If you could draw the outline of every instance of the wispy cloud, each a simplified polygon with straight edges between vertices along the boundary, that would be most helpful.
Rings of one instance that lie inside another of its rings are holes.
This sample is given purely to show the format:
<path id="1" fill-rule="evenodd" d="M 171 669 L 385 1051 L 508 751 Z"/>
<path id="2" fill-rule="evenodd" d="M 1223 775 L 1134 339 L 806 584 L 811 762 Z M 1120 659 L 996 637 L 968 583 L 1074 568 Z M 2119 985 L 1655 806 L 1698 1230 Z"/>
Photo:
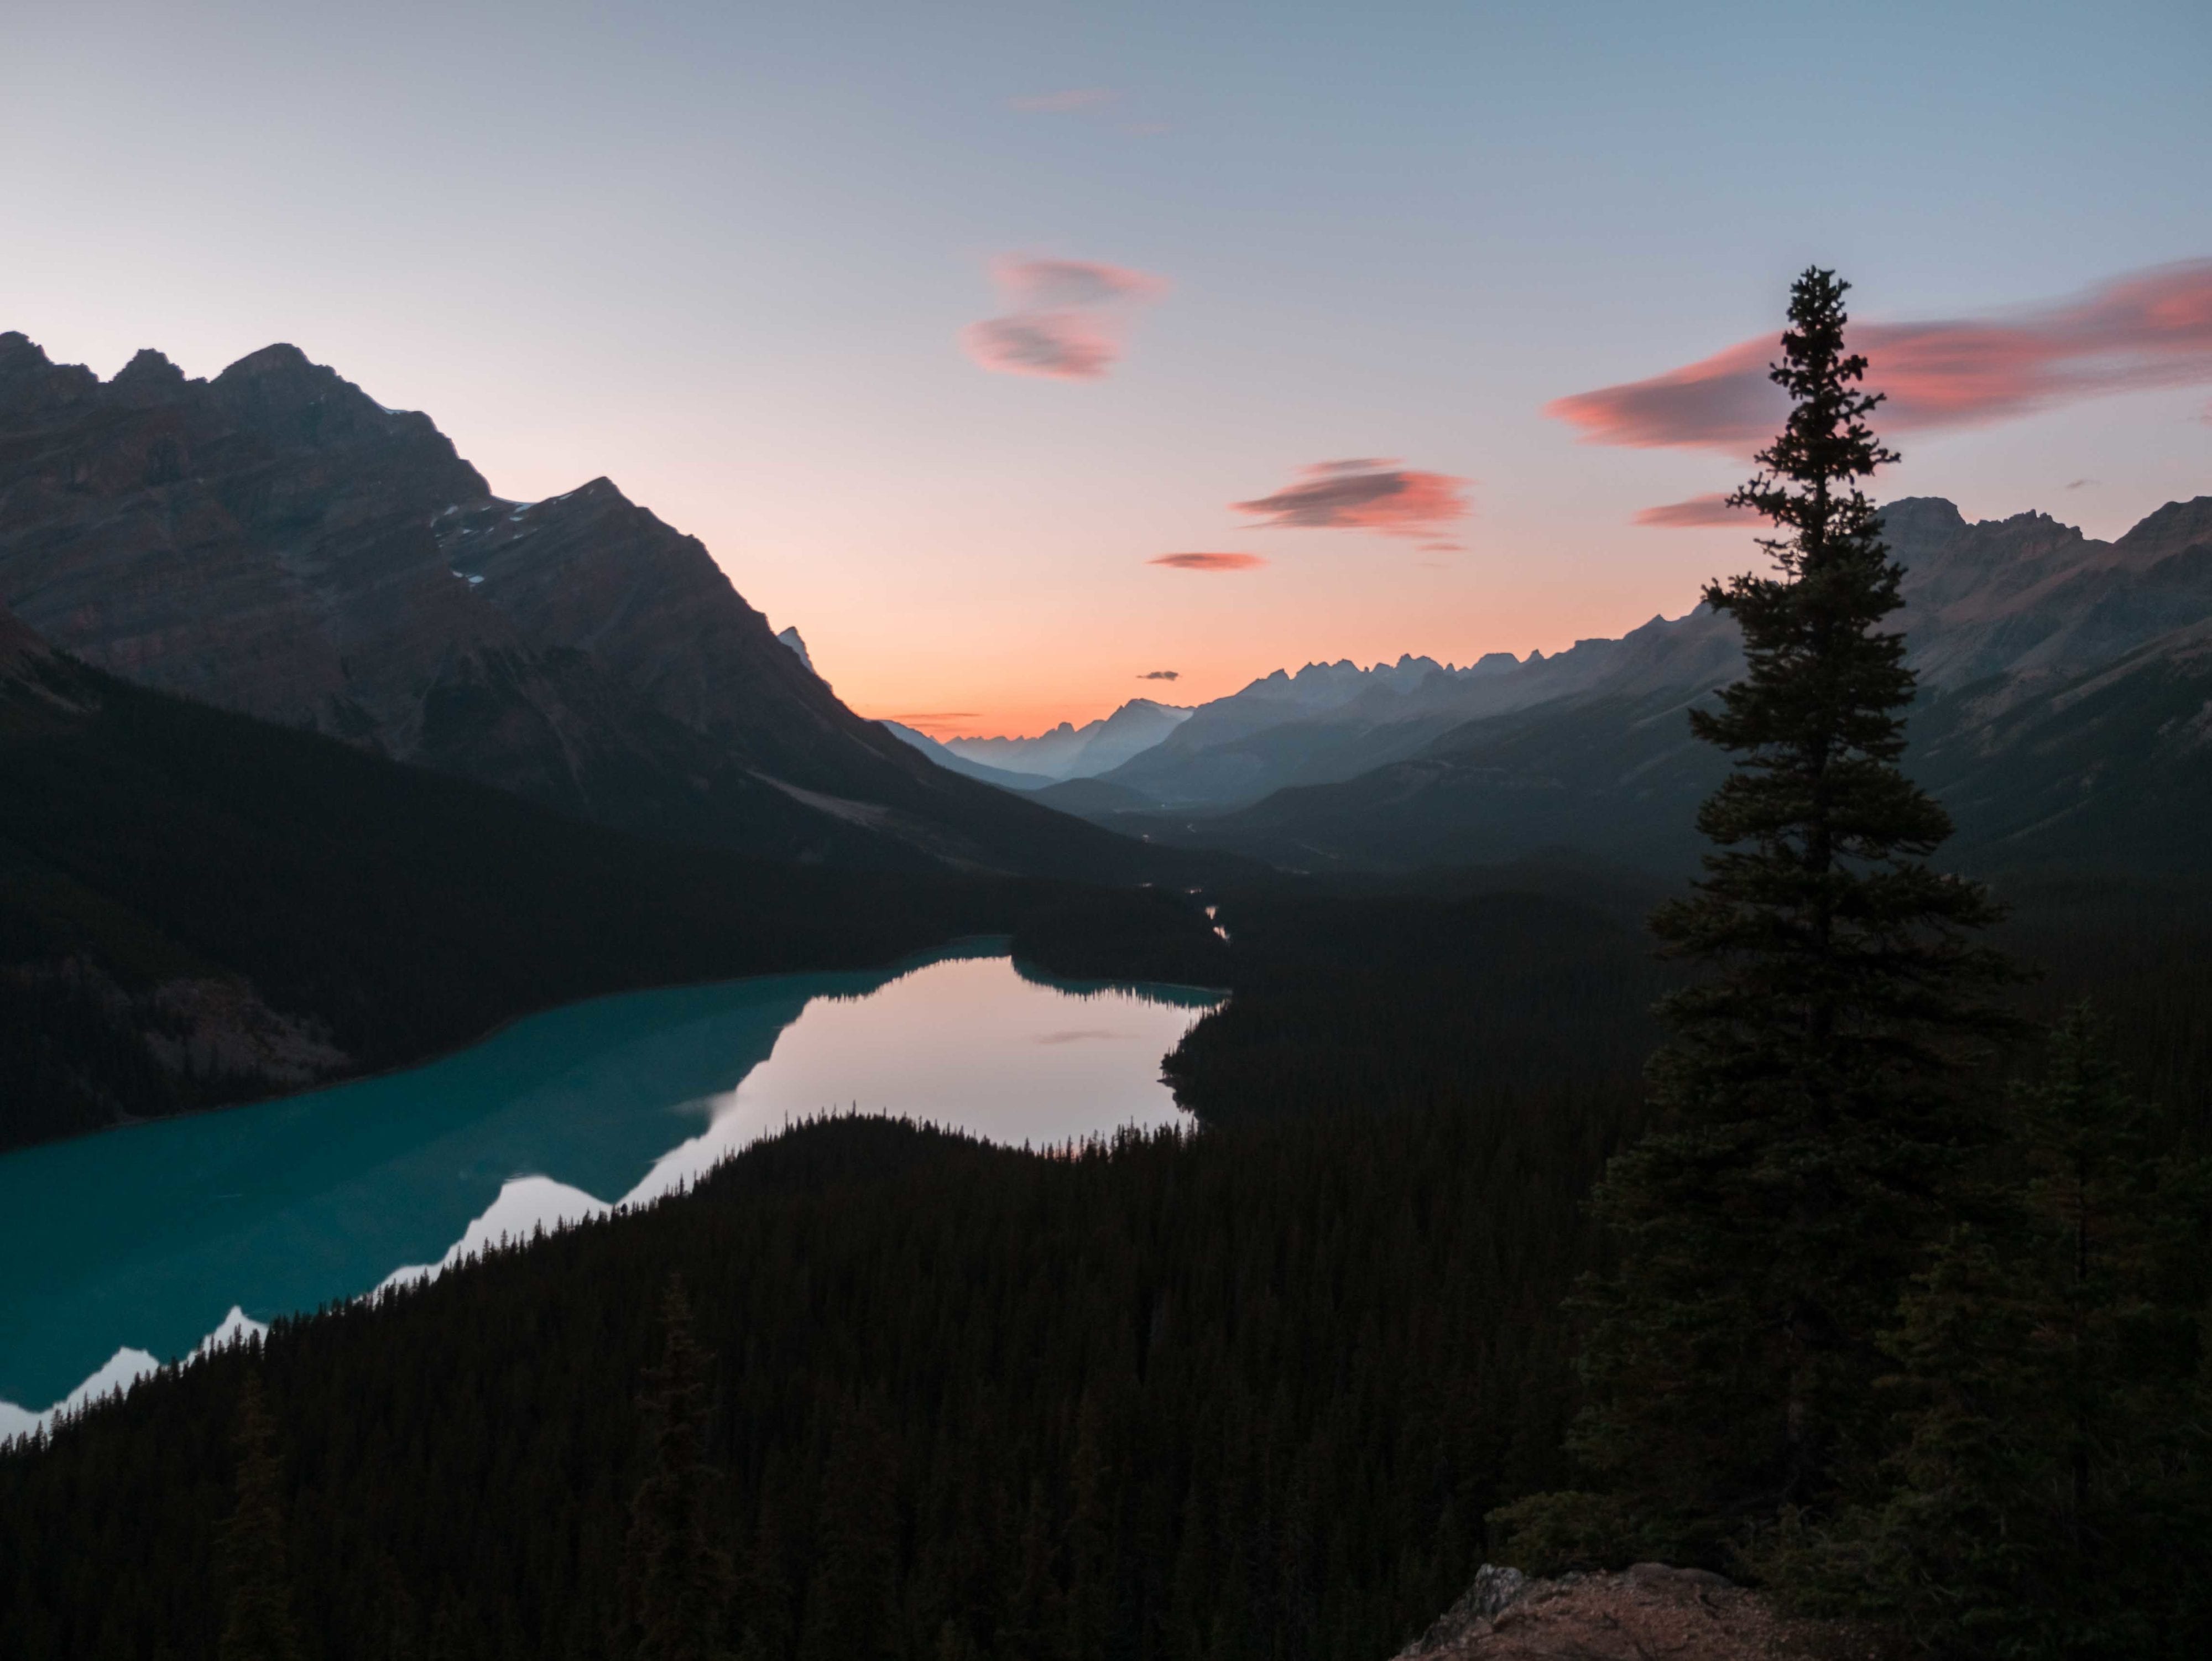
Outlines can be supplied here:
<path id="1" fill-rule="evenodd" d="M 1885 430 L 1960 429 L 1985 425 L 2115 392 L 2212 382 L 2212 259 L 2125 274 L 2064 301 L 1976 318 L 1856 325 L 1850 343 L 1869 359 L 1868 386 L 1889 395 L 1881 419 Z M 1779 355 L 1777 338 L 1761 336 L 1663 374 L 1556 399 L 1545 412 L 1580 429 L 1585 442 L 1621 446 L 1709 447 L 1739 454 L 1773 434 L 1786 407 L 1784 394 L 1766 379 L 1767 364 Z"/>
<path id="2" fill-rule="evenodd" d="M 991 262 L 992 277 L 1012 311 L 969 326 L 961 336 L 971 360 L 990 371 L 1065 380 L 1094 380 L 1103 377 L 1121 356 L 1121 340 L 1135 307 L 1164 295 L 1170 287 L 1164 279 L 1133 269 L 1100 262 L 1004 256 Z"/>
<path id="3" fill-rule="evenodd" d="M 1633 523 L 1642 526 L 1679 528 L 1735 526 L 1759 519 L 1754 510 L 1729 506 L 1726 494 L 1713 492 L 1683 501 L 1643 508 L 1634 515 Z"/>
<path id="4" fill-rule="evenodd" d="M 1301 468 L 1295 482 L 1268 496 L 1231 504 L 1238 511 L 1260 517 L 1260 528 L 1339 528 L 1376 531 L 1390 535 L 1432 538 L 1450 522 L 1466 517 L 1471 509 L 1462 490 L 1468 481 L 1459 477 L 1403 468 L 1392 458 L 1369 458 L 1324 462 Z"/>
<path id="5" fill-rule="evenodd" d="M 1103 377 L 1120 356 L 1120 344 L 1115 336 L 1078 312 L 1022 313 L 991 319 L 969 326 L 961 337 L 970 358 L 981 367 L 997 373 L 1020 374 L 1062 380 L 1093 380 Z"/>
<path id="6" fill-rule="evenodd" d="M 2087 477 L 2069 482 L 2063 488 L 2067 491 L 2073 491 L 2080 489 L 2096 485 L 2100 481 Z"/>
<path id="7" fill-rule="evenodd" d="M 1014 97 L 1008 100 L 1011 109 L 1024 113 L 1066 113 L 1105 106 L 1116 100 L 1118 94 L 1109 88 L 1064 88 L 1042 94 Z"/>
<path id="8" fill-rule="evenodd" d="M 1101 262 L 1003 255 L 991 262 L 991 274 L 1011 304 L 1026 307 L 1099 307 L 1126 301 L 1152 301 L 1164 296 L 1170 286 L 1164 279 L 1127 267 Z"/>
<path id="9" fill-rule="evenodd" d="M 1138 678 L 1149 681 L 1163 681 L 1172 682 L 1180 678 L 1180 671 L 1170 670 L 1156 670 L 1140 674 Z"/>
<path id="10" fill-rule="evenodd" d="M 1225 572 L 1248 570 L 1263 566 L 1267 563 L 1262 557 L 1247 552 L 1226 551 L 1192 551 L 1169 553 L 1154 557 L 1147 563 L 1179 569 L 1213 572 Z"/>
<path id="11" fill-rule="evenodd" d="M 978 712 L 909 712 L 893 715 L 885 718 L 924 733 L 931 733 L 948 727 L 956 727 L 979 719 Z"/>

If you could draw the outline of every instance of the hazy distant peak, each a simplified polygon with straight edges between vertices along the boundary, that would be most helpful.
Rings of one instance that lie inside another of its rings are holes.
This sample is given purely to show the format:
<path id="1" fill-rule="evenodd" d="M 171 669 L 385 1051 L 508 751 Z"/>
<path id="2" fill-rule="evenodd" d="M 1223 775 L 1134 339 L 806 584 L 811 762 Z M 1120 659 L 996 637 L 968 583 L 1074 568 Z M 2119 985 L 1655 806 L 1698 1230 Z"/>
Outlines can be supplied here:
<path id="1" fill-rule="evenodd" d="M 971 762 L 1018 772 L 1042 775 L 1055 781 L 1098 776 L 1159 743 L 1193 714 L 1191 708 L 1163 704 L 1149 697 L 1128 700 L 1108 715 L 1077 727 L 1068 721 L 1033 737 L 954 738 L 945 741 L 945 749 Z"/>
<path id="2" fill-rule="evenodd" d="M 274 376 L 283 377 L 323 376 L 335 381 L 341 380 L 335 370 L 314 365 L 301 350 L 291 344 L 279 342 L 265 346 L 233 362 L 222 372 L 217 382 L 252 380 Z"/>

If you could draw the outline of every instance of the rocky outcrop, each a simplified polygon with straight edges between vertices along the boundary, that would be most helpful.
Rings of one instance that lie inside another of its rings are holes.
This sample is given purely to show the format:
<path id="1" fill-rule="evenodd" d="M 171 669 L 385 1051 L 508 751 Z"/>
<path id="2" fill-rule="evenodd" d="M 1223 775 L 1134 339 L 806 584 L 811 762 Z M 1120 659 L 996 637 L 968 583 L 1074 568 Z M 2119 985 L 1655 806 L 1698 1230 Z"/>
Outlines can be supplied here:
<path id="1" fill-rule="evenodd" d="M 1528 1579 L 1516 1570 L 1485 1566 L 1470 1591 L 1395 1661 L 1647 1661 L 1663 1656 L 1677 1661 L 1781 1661 L 1782 1658 L 1866 1658 L 1884 1654 L 1878 1639 L 1840 1624 L 1789 1619 L 1760 1595 L 1705 1571 L 1644 1562 L 1618 1573 L 1575 1573 L 1551 1579 Z"/>
<path id="2" fill-rule="evenodd" d="M 795 626 L 789 626 L 776 634 L 777 642 L 794 653 L 811 672 L 819 675 L 819 672 L 813 664 L 808 649 L 802 636 Z"/>
<path id="3" fill-rule="evenodd" d="M 106 383 L 81 367 L 54 364 L 21 333 L 0 334 L 0 602 L 64 652 L 137 682 L 484 782 L 622 828 L 786 859 L 1127 876 L 1186 863 L 945 772 L 850 711 L 744 601 L 699 542 L 669 527 L 604 479 L 534 504 L 500 501 L 425 415 L 391 411 L 289 345 L 270 346 L 200 381 L 147 350 Z"/>

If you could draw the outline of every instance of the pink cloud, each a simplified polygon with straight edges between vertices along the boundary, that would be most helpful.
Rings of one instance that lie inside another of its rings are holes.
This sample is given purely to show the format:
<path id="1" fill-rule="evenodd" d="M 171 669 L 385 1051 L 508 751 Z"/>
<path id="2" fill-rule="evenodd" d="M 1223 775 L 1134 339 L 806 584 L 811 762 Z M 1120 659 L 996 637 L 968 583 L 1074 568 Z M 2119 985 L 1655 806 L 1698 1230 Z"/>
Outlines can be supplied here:
<path id="1" fill-rule="evenodd" d="M 1990 424 L 2104 394 L 2212 382 L 2212 260 L 2196 260 L 2118 277 L 2072 299 L 1985 318 L 1857 325 L 1850 344 L 1869 359 L 1869 387 L 1888 393 L 1881 423 L 1888 430 L 1956 429 Z M 1772 435 L 1787 405 L 1783 392 L 1765 379 L 1767 364 L 1778 355 L 1778 339 L 1762 336 L 1659 376 L 1556 399 L 1544 411 L 1581 429 L 1584 442 L 1635 447 L 1698 447 L 1740 453 Z"/>
<path id="2" fill-rule="evenodd" d="M 1013 310 L 970 326 L 962 332 L 963 344 L 974 362 L 994 372 L 1079 380 L 1101 379 L 1121 356 L 1121 343 L 1135 306 L 1158 298 L 1169 290 L 1166 280 L 1133 269 L 1098 262 L 1007 256 L 992 261 L 992 276 Z"/>
<path id="3" fill-rule="evenodd" d="M 1164 296 L 1170 286 L 1164 279 L 1136 270 L 1100 262 L 1006 256 L 993 260 L 991 271 L 1010 303 L 1019 307 L 1097 307 L 1125 301 L 1147 301 Z"/>
<path id="4" fill-rule="evenodd" d="M 1466 517 L 1471 509 L 1461 489 L 1469 481 L 1455 476 L 1401 468 L 1392 458 L 1367 458 L 1321 463 L 1302 468 L 1295 483 L 1266 497 L 1231 504 L 1237 511 L 1261 517 L 1261 528 L 1339 528 L 1371 530 L 1391 535 L 1434 538 L 1447 523 Z"/>
<path id="5" fill-rule="evenodd" d="M 1033 312 L 992 319 L 974 324 L 962 332 L 963 344 L 973 361 L 984 368 L 999 373 L 1027 374 L 1060 380 L 1093 380 L 1102 378 L 1120 356 L 1119 341 L 1095 320 L 1075 312 Z"/>
<path id="6" fill-rule="evenodd" d="M 1154 557 L 1147 563 L 1180 569 L 1216 572 L 1247 570 L 1264 566 L 1267 562 L 1260 556 L 1245 552 L 1220 552 L 1194 551 L 1170 553 Z"/>
<path id="7" fill-rule="evenodd" d="M 1675 528 L 1735 526 L 1760 517 L 1753 509 L 1730 507 L 1724 493 L 1710 493 L 1680 502 L 1642 508 L 1633 517 L 1635 526 Z"/>
<path id="8" fill-rule="evenodd" d="M 1064 89 L 1045 94 L 1016 97 L 1009 100 L 1009 106 L 1016 111 L 1026 113 L 1066 113 L 1103 106 L 1113 102 L 1118 95 L 1109 88 L 1091 88 Z"/>

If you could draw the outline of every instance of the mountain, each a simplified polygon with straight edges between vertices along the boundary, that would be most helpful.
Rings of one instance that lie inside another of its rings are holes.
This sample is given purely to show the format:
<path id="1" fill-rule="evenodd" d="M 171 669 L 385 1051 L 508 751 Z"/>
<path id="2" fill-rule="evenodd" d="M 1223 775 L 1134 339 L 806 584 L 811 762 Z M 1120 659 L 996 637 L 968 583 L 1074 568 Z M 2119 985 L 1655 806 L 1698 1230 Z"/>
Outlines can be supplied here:
<path id="1" fill-rule="evenodd" d="M 878 723 L 894 736 L 940 766 L 962 776 L 1005 788 L 1035 793 L 1054 782 L 1043 774 L 1018 772 L 973 761 L 926 733 L 899 722 L 886 719 Z"/>
<path id="2" fill-rule="evenodd" d="M 1140 698 L 1127 702 L 1110 715 L 1078 727 L 1066 721 L 1036 738 L 957 738 L 945 741 L 944 747 L 955 755 L 1002 770 L 1040 775 L 1054 781 L 1099 776 L 1158 744 L 1191 715 L 1190 709 Z"/>
<path id="3" fill-rule="evenodd" d="M 1953 855 L 1983 867 L 2057 861 L 2171 870 L 2203 869 L 2208 856 L 2185 827 L 2212 802 L 2212 750 L 2203 711 L 2212 690 L 2203 632 L 2212 618 L 2212 496 L 2163 507 L 2114 543 L 2098 542 L 2039 513 L 1971 524 L 1947 501 L 1909 498 L 1884 508 L 1885 526 L 1905 574 L 1902 623 L 1922 689 L 1908 764 L 1952 806 L 1960 830 Z M 1432 675 L 1387 706 L 1371 692 L 1334 709 L 1255 729 L 1177 760 L 1184 780 L 1215 779 L 1215 800 L 1249 803 L 1205 817 L 1111 813 L 1115 825 L 1191 844 L 1235 849 L 1297 868 L 1395 867 L 1509 859 L 1557 845 L 1649 867 L 1686 867 L 1695 856 L 1694 807 L 1722 775 L 1723 758 L 1689 738 L 1686 710 L 1741 672 L 1734 626 L 1701 608 L 1673 623 L 1659 618 L 1617 641 L 1594 641 L 1476 679 Z M 1164 773 L 1166 744 L 1105 780 L 1120 785 Z M 1249 801 L 1256 757 L 1294 783 Z M 1204 709 L 1171 742 L 1198 731 Z"/>
<path id="4" fill-rule="evenodd" d="M 1411 754 L 1477 710 L 1532 700 L 1582 666 L 1574 653 L 1549 661 L 1534 652 L 1525 666 L 1502 652 L 1463 669 L 1409 656 L 1363 671 L 1349 661 L 1309 665 L 1293 675 L 1279 670 L 1229 697 L 1202 706 L 1167 739 L 1107 775 L 1109 781 L 1168 806 L 1216 806 L 1253 800 L 1288 785 L 1350 776 L 1398 756 Z"/>
<path id="5" fill-rule="evenodd" d="M 964 876 L 770 865 L 719 850 L 658 844 L 562 815 L 505 792 L 389 760 L 355 745 L 152 692 L 52 652 L 21 622 L 0 609 L 0 1147 L 270 1093 L 422 1059 L 532 1010 L 605 992 L 760 972 L 880 964 L 961 933 L 1013 931 L 1036 909 L 1069 904 L 1066 885 Z"/>
<path id="6" fill-rule="evenodd" d="M 1465 670 L 1411 657 L 1363 672 L 1348 663 L 1309 666 L 1293 677 L 1279 671 L 1230 697 L 1204 705 L 1164 741 L 1104 776 L 1167 809 L 1217 811 L 1254 804 L 1279 788 L 1340 782 L 1381 766 L 1422 757 L 1468 723 L 1568 698 L 1640 697 L 1671 688 L 1696 691 L 1732 678 L 1740 664 L 1732 627 L 1698 611 L 1673 623 L 1659 618 L 1620 640 L 1588 639 L 1554 656 L 1495 654 Z M 2170 504 L 2113 545 L 2094 541 L 2041 514 L 1970 526 L 1949 502 L 1922 497 L 1896 502 L 1885 509 L 1891 537 L 1908 571 L 1904 624 L 1912 637 L 1915 665 L 1927 687 L 1952 691 L 1996 673 L 2010 677 L 2015 694 L 2095 666 L 2204 614 L 2203 577 L 2189 561 L 2172 559 L 2206 537 L 2204 504 Z"/>
<path id="7" fill-rule="evenodd" d="M 1169 874 L 1163 855 L 935 766 L 847 708 L 738 593 L 699 542 L 671 529 L 603 478 L 540 502 L 501 501 L 424 415 L 390 411 L 288 344 L 263 349 L 208 380 L 189 380 L 158 353 L 145 350 L 106 383 L 83 368 L 56 365 L 20 333 L 0 334 L 0 600 L 61 650 L 136 682 L 492 785 L 620 829 L 776 858 L 908 868 L 943 867 L 1134 878 Z"/>

